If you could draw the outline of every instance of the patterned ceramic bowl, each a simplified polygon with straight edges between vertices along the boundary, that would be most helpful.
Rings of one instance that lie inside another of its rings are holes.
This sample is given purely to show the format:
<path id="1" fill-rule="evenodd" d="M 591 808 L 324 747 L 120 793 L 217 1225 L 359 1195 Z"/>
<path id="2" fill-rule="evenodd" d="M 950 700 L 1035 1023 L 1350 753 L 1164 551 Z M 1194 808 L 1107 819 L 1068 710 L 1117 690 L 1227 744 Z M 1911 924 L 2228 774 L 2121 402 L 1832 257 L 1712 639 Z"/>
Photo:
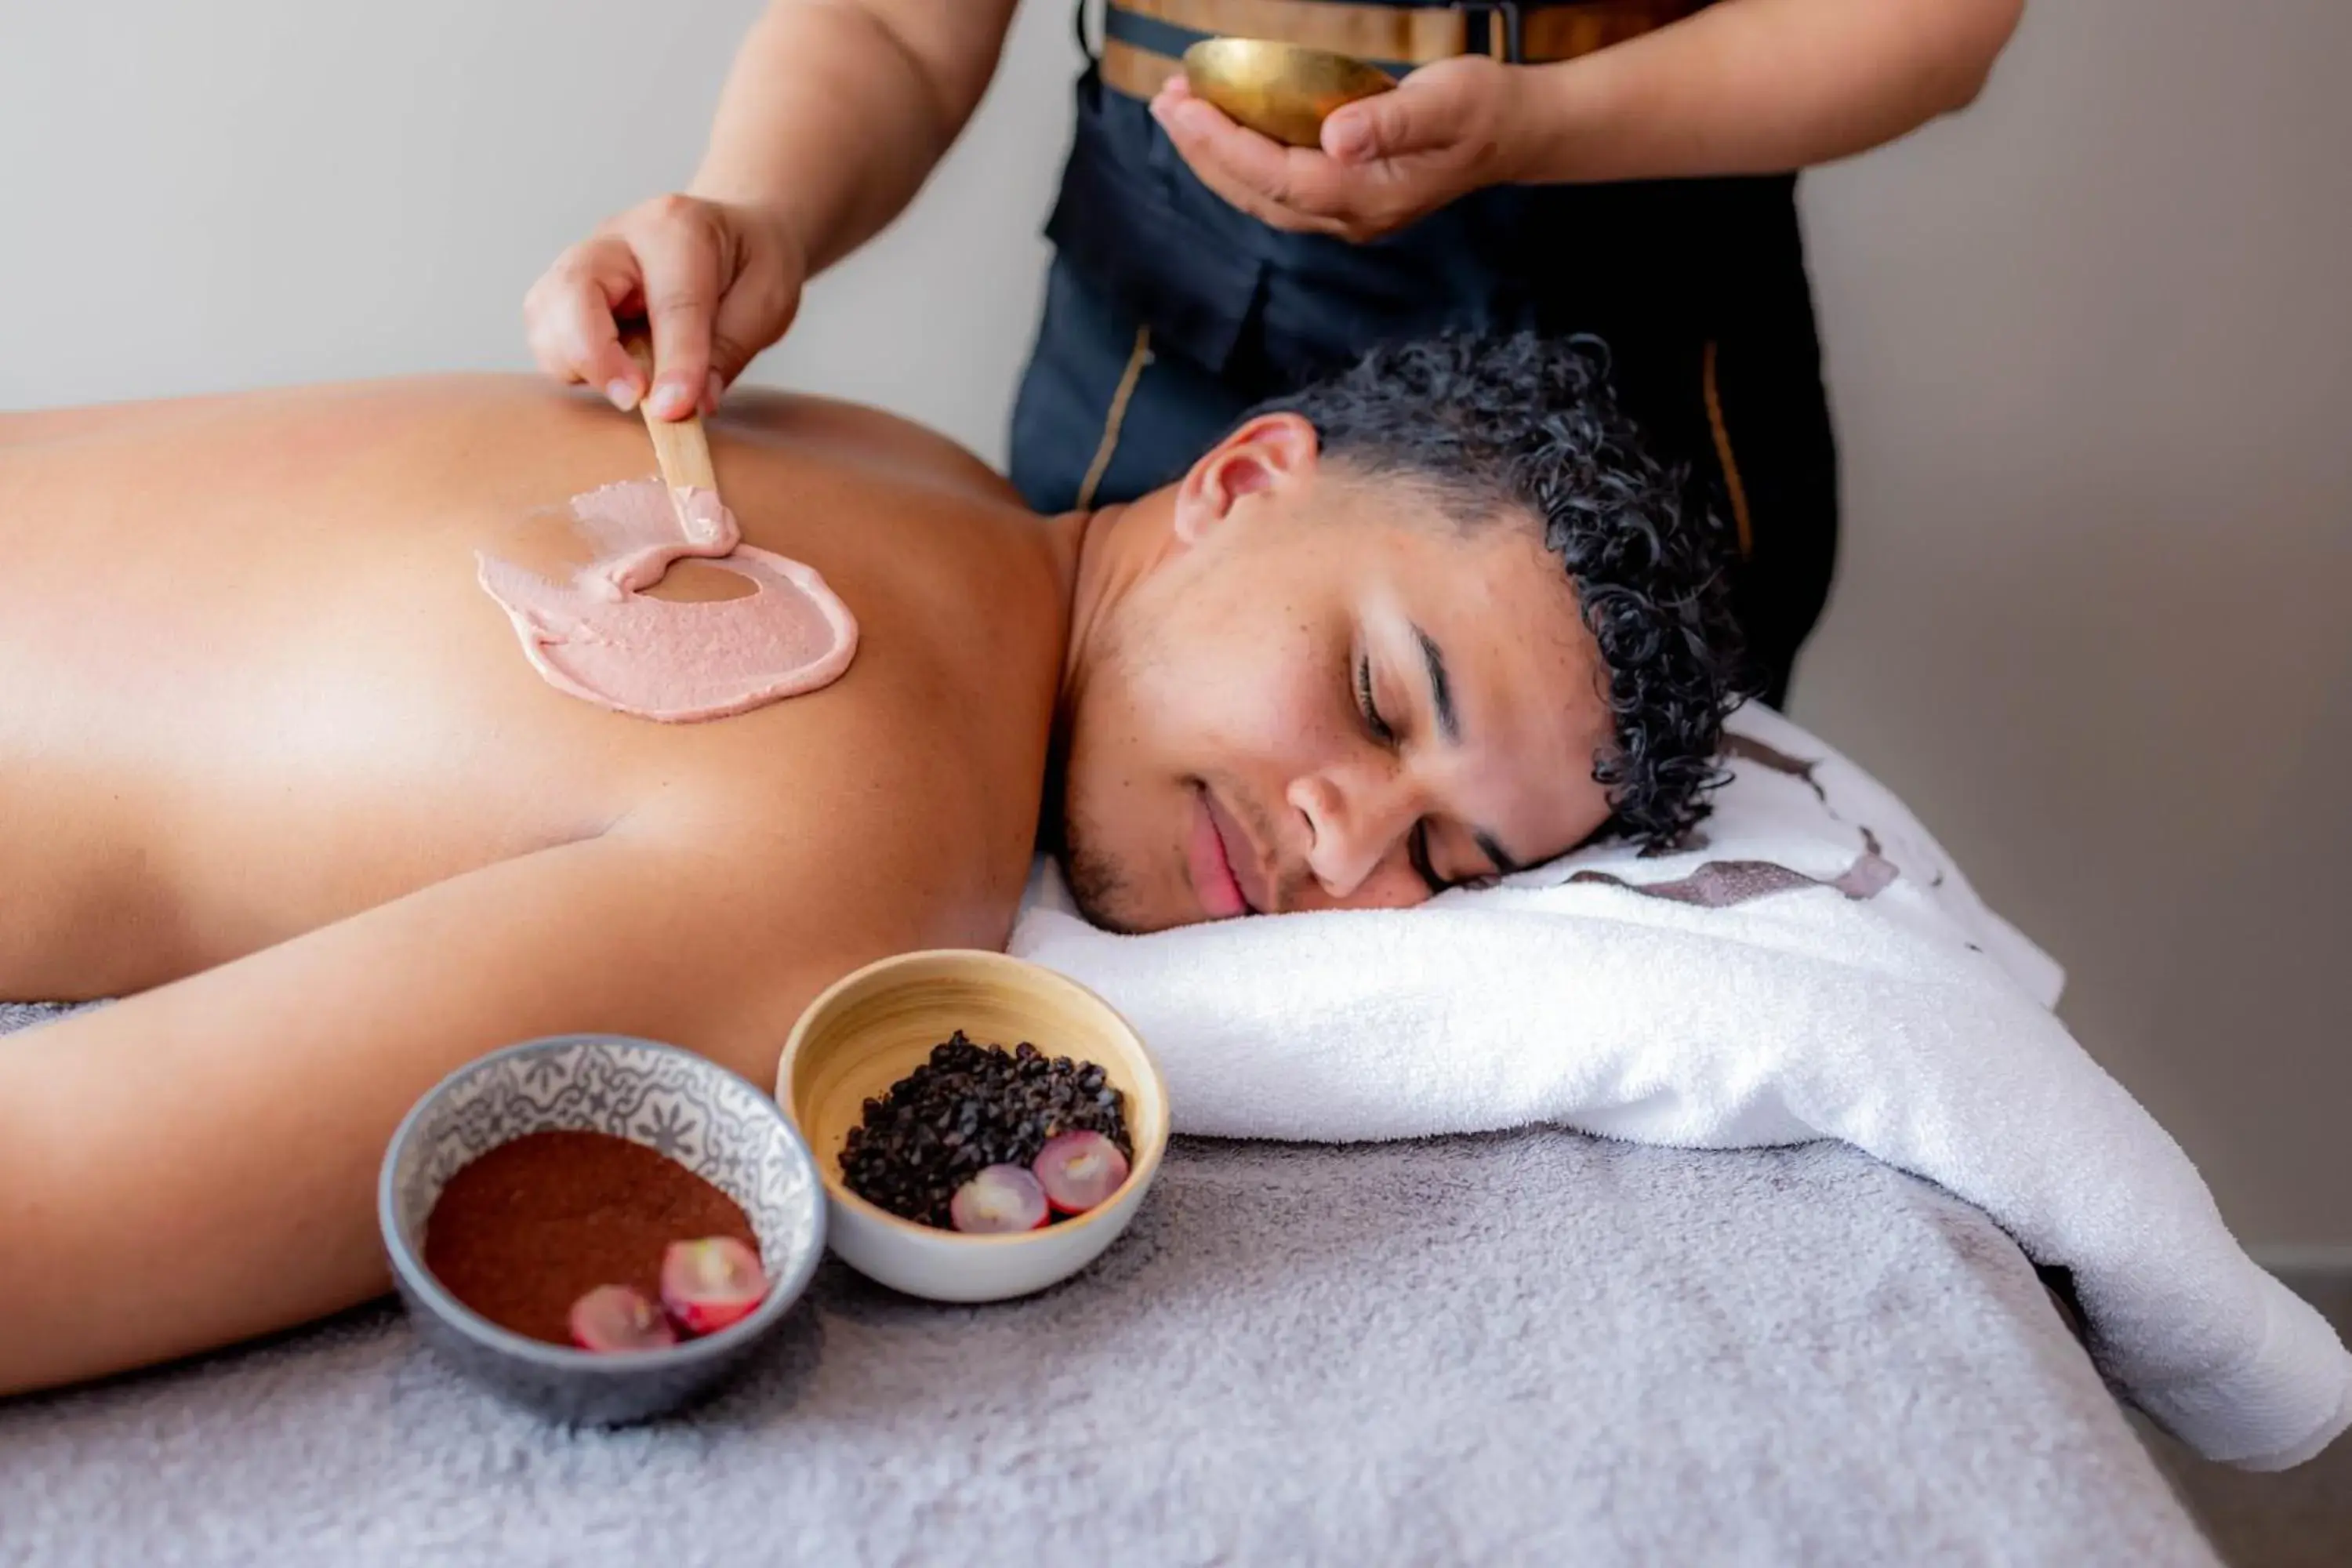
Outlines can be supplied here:
<path id="1" fill-rule="evenodd" d="M 823 1192 L 809 1149 L 773 1099 L 709 1060 L 668 1045 L 618 1036 L 572 1035 L 525 1042 L 490 1054 L 454 1072 L 413 1107 L 389 1144 L 379 1181 L 379 1221 L 397 1287 L 423 1339 L 463 1372 L 518 1405 L 556 1420 L 584 1425 L 619 1425 L 664 1414 L 710 1392 L 784 1320 L 824 1254 L 827 1222 Z M 458 1170 L 492 1148 L 530 1132 L 590 1130 L 625 1138 L 678 1162 L 740 1205 L 757 1237 L 771 1291 L 751 1316 L 722 1331 L 650 1352 L 593 1352 L 546 1342 L 503 1329 L 464 1306 L 432 1277 L 423 1262 L 425 1223 L 443 1189 Z"/>

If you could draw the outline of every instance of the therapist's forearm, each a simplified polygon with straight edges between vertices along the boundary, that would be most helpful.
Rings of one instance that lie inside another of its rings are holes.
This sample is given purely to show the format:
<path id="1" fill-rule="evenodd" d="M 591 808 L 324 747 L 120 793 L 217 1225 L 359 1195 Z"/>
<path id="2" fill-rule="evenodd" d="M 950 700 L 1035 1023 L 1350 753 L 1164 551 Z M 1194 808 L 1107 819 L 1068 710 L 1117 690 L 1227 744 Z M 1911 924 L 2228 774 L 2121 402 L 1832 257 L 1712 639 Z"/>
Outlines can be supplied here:
<path id="1" fill-rule="evenodd" d="M 2016 25 L 2023 0 L 1724 0 L 1670 26 L 1570 61 L 1527 68 L 1517 162 L 1519 178 L 1529 183 L 1584 182 L 1784 172 L 1841 158 L 1879 145 L 1972 101 Z"/>
<path id="2" fill-rule="evenodd" d="M 968 121 L 992 76 L 1016 0 L 774 0 L 739 49 L 720 100 L 706 155 L 689 188 L 693 195 L 761 209 L 781 221 L 804 252 L 812 276 L 857 247 L 902 212 Z"/>

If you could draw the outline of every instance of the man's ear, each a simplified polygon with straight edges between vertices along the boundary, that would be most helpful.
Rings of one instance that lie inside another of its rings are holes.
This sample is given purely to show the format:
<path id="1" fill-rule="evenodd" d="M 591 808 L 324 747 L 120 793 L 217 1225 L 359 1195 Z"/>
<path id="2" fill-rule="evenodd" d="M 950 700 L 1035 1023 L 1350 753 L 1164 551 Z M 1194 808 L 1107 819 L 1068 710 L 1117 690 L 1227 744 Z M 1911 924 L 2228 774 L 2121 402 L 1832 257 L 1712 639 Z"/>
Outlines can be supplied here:
<path id="1" fill-rule="evenodd" d="M 1281 489 L 1313 479 L 1319 461 L 1319 439 L 1312 423 L 1297 414 L 1280 413 L 1256 416 L 1231 433 L 1195 463 L 1178 488 L 1171 527 L 1179 542 L 1189 547 L 1229 517 L 1244 496 Z"/>

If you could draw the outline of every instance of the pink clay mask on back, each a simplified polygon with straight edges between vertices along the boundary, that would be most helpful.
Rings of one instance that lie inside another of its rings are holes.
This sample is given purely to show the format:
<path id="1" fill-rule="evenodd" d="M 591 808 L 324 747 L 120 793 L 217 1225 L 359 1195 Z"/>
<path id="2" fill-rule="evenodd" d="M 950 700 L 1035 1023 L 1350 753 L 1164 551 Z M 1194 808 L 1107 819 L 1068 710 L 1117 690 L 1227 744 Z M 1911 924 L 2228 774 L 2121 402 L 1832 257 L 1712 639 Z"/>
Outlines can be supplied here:
<path id="1" fill-rule="evenodd" d="M 742 542 L 736 520 L 712 491 L 686 491 L 682 510 L 658 478 L 615 483 L 572 499 L 572 518 L 594 549 L 594 558 L 562 584 L 485 553 L 478 553 L 480 584 L 508 613 L 533 667 L 558 690 L 618 712 L 666 722 L 697 721 L 735 714 L 828 685 L 848 668 L 856 650 L 857 623 L 813 568 Z M 674 602 L 646 595 L 676 562 L 690 556 L 750 581 L 751 593 L 711 602 Z"/>

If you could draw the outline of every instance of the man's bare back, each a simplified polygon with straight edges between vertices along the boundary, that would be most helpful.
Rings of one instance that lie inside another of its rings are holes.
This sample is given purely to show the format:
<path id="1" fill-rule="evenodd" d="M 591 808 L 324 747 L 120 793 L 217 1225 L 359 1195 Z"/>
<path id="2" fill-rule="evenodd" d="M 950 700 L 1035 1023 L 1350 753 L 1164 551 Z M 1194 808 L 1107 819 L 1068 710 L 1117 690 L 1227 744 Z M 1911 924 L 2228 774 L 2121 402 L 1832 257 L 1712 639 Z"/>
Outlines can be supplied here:
<path id="1" fill-rule="evenodd" d="M 840 686 L 723 722 L 670 726 L 617 717 L 556 693 L 528 667 L 508 619 L 476 583 L 478 548 L 552 571 L 583 555 L 561 514 L 569 495 L 650 471 L 651 453 L 637 420 L 530 382 L 469 378 L 126 407 L 45 432 L 36 415 L 0 430 L 0 833 L 12 897 L 0 912 L 0 996 L 58 998 L 123 994 L 207 968 L 463 871 L 599 834 L 660 802 L 724 782 L 748 828 L 812 814 L 838 829 L 845 870 L 966 889 L 969 906 L 948 921 L 971 942 L 1001 936 L 1026 854 L 1061 648 L 1062 594 L 1043 527 L 985 468 L 943 441 L 868 410 L 771 397 L 715 427 L 718 468 L 749 542 L 818 565 L 874 635 Z M 884 764 L 923 781 L 933 809 L 859 814 Z M 711 581 L 686 564 L 661 591 L 690 594 Z"/>
<path id="2" fill-rule="evenodd" d="M 373 1285 L 368 1172 L 404 1106 L 451 1068 L 509 1040 L 572 1028 L 627 1029 L 689 1045 L 763 1082 L 799 1008 L 848 967 L 908 947 L 1003 945 L 1031 863 L 1070 587 L 1051 529 L 960 448 L 879 414 L 801 399 L 751 399 L 711 431 L 718 475 L 747 542 L 815 566 L 861 624 L 857 658 L 831 686 L 730 719 L 674 726 L 618 715 L 556 691 L 529 665 L 509 617 L 476 580 L 480 548 L 551 573 L 587 554 L 562 522 L 566 498 L 652 468 L 640 421 L 523 379 L 461 377 L 0 420 L 0 997 L 129 999 L 26 1037 L 0 1054 L 0 1215 L 9 1229 L 108 1215 L 106 1234 L 49 1236 L 42 1256 L 134 1274 L 115 1325 L 66 1279 L 35 1282 L 9 1310 L 16 1346 L 76 1316 L 89 1370 L 289 1322 Z M 113 1124 L 109 1139 L 58 1138 L 63 1108 Z M 706 593 L 718 574 L 681 566 L 662 591 Z M 192 1262 L 190 1194 L 218 1247 Z M 236 1284 L 276 1272 L 293 1288 L 257 1294 Z M 26 1372 L 0 1346 L 0 1388 Z"/>

